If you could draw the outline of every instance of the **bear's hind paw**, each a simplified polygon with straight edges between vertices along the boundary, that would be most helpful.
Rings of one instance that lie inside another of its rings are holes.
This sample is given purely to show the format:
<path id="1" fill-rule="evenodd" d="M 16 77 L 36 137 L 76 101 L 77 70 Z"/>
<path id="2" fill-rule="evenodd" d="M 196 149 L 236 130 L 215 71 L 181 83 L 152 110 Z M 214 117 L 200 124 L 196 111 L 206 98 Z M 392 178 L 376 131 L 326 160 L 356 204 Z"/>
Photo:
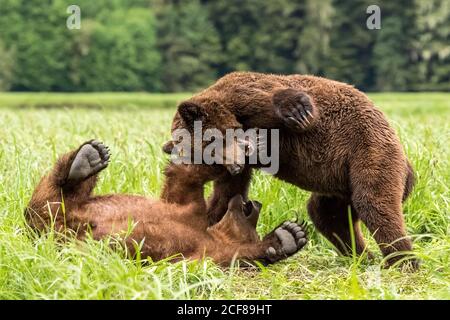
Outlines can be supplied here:
<path id="1" fill-rule="evenodd" d="M 71 165 L 67 179 L 70 183 L 70 181 L 78 182 L 86 179 L 98 173 L 108 166 L 110 157 L 109 148 L 102 143 L 96 140 L 91 140 L 80 147 Z"/>

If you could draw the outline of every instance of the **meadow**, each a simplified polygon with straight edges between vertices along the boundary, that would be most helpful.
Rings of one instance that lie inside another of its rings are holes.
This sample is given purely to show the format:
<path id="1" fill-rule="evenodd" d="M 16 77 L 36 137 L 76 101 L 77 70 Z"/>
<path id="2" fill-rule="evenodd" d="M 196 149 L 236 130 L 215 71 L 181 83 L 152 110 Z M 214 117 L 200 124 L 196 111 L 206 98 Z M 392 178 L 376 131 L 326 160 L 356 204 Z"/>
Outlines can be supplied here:
<path id="1" fill-rule="evenodd" d="M 303 299 L 450 299 L 450 164 L 450 93 L 395 93 L 369 94 L 373 101 L 383 110 L 398 133 L 405 150 L 415 169 L 417 181 L 414 191 L 404 206 L 407 229 L 414 239 L 415 254 L 423 261 L 420 270 L 413 273 L 381 268 L 383 261 L 376 245 L 366 230 L 370 250 L 377 254 L 374 261 L 352 257 L 340 257 L 330 244 L 311 227 L 309 244 L 298 254 L 278 264 L 257 270 L 222 269 L 208 260 L 172 264 L 166 261 L 145 264 L 124 258 L 124 251 L 111 249 L 106 242 L 89 241 L 81 243 L 75 241 L 59 244 L 52 233 L 40 236 L 31 233 L 24 222 L 23 211 L 39 178 L 52 166 L 58 155 L 92 138 L 98 138 L 111 147 L 112 163 L 101 175 L 96 193 L 126 192 L 158 197 L 163 180 L 162 170 L 167 160 L 160 147 L 170 136 L 170 126 L 176 103 L 189 94 L 164 95 L 160 94 L 18 94 L 4 93 L 0 98 L 0 299 Z M 283 220 L 299 218 L 309 222 L 305 206 L 309 193 L 274 179 L 260 172 L 252 179 L 251 196 L 264 204 L 258 227 L 260 234 L 266 233 Z"/>

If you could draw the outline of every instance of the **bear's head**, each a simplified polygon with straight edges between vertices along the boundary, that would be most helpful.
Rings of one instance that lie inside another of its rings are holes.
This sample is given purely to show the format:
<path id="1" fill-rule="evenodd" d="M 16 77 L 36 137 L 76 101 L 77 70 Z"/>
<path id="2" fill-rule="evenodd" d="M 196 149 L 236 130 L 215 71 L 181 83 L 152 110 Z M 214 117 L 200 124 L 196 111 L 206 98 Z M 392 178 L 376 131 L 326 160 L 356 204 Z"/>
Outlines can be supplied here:
<path id="1" fill-rule="evenodd" d="M 242 243 L 254 243 L 259 240 L 259 236 L 256 230 L 256 228 L 262 206 L 261 202 L 255 201 L 244 201 L 242 195 L 235 195 L 229 202 L 227 211 L 223 218 L 216 224 L 209 228 L 210 232 L 222 234 L 222 239 L 229 239 L 230 241 Z"/>
<path id="2" fill-rule="evenodd" d="M 234 114 L 231 113 L 227 107 L 213 100 L 205 99 L 193 98 L 181 103 L 178 108 L 172 124 L 172 140 L 164 144 L 163 151 L 176 157 L 183 157 L 184 161 L 196 164 L 219 164 L 225 166 L 229 173 L 233 175 L 239 174 L 243 171 L 245 163 L 245 158 L 251 150 L 251 144 L 248 139 L 240 139 L 239 132 L 243 132 L 241 123 L 238 122 Z"/>

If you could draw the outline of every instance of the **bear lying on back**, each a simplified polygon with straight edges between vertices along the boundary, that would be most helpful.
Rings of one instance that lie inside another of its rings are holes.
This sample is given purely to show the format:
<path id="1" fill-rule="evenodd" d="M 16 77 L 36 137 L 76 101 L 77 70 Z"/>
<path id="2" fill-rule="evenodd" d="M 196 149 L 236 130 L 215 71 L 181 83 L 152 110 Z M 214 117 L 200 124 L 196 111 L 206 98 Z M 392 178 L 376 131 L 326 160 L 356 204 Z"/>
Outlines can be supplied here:
<path id="1" fill-rule="evenodd" d="M 220 222 L 209 228 L 206 217 L 206 205 L 203 194 L 204 184 L 224 172 L 224 168 L 203 166 L 169 164 L 165 171 L 166 178 L 160 202 L 145 197 L 120 194 L 97 196 L 91 195 L 97 180 L 97 174 L 107 166 L 109 161 L 109 151 L 102 143 L 93 140 L 83 144 L 76 150 L 70 152 L 60 158 L 51 172 L 42 178 L 35 190 L 25 212 L 28 224 L 36 230 L 43 231 L 51 227 L 58 231 L 72 230 L 79 239 L 84 239 L 89 232 L 95 239 L 128 234 L 130 222 L 135 225 L 131 233 L 124 240 L 131 253 L 135 250 L 134 244 L 143 243 L 140 254 L 142 258 L 151 257 L 154 261 L 180 254 L 186 258 L 197 259 L 207 256 L 222 265 L 229 266 L 235 258 L 251 262 L 255 260 L 265 263 L 273 263 L 292 255 L 306 244 L 305 233 L 300 226 L 293 222 L 285 222 L 261 240 L 255 230 L 261 205 L 254 201 L 243 202 L 241 195 L 233 197 L 228 203 L 227 212 Z"/>
<path id="2" fill-rule="evenodd" d="M 398 253 L 412 250 L 411 241 L 406 235 L 402 209 L 402 203 L 411 191 L 414 183 L 413 171 L 403 151 L 398 138 L 384 116 L 363 93 L 349 85 L 320 77 L 297 75 L 282 76 L 247 72 L 236 72 L 225 76 L 209 87 L 180 104 L 171 129 L 191 128 L 194 120 L 201 120 L 205 128 L 214 127 L 222 131 L 228 128 L 259 128 L 280 129 L 280 169 L 274 176 L 313 193 L 306 208 L 316 228 L 344 254 L 351 253 L 351 239 L 347 209 L 351 210 L 357 253 L 363 253 L 365 246 L 359 224 L 361 220 L 373 235 L 390 264 L 406 256 Z M 227 167 L 231 174 L 215 181 L 213 194 L 209 202 L 208 214 L 210 223 L 214 224 L 225 214 L 227 201 L 238 193 L 246 197 L 251 176 L 251 166 L 235 164 Z M 171 153 L 174 142 L 169 142 L 163 147 L 166 152 Z M 417 263 L 412 259 L 415 268 Z"/>

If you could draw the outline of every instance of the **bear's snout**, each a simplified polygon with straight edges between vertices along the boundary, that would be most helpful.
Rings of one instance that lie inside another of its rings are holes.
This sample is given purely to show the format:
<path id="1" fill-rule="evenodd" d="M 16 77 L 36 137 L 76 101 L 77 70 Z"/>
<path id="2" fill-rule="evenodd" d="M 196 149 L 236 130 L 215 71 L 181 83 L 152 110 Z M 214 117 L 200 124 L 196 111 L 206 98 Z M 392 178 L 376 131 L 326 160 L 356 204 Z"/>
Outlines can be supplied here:
<path id="1" fill-rule="evenodd" d="M 226 167 L 229 172 L 232 176 L 234 176 L 241 173 L 243 171 L 244 167 L 245 166 L 237 164 L 233 164 L 231 165 L 226 165 Z"/>

